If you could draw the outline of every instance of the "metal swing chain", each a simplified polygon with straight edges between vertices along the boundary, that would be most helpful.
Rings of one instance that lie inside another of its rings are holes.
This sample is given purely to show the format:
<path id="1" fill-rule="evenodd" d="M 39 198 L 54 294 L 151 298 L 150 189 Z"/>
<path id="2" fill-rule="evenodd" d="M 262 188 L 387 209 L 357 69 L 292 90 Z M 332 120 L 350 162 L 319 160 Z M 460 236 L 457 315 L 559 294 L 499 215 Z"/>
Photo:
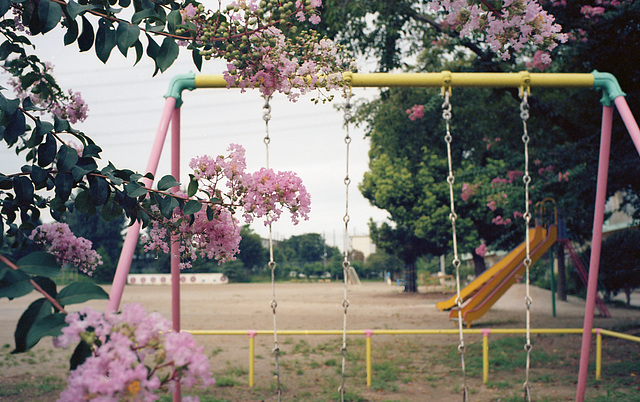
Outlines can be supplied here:
<path id="1" fill-rule="evenodd" d="M 530 269 L 532 262 L 530 252 L 530 242 L 529 227 L 531 219 L 529 185 L 531 181 L 531 177 L 529 174 L 529 158 L 528 147 L 530 139 L 527 127 L 527 121 L 530 115 L 529 112 L 528 95 L 529 87 L 521 88 L 522 96 L 520 107 L 520 115 L 523 125 L 523 132 L 522 141 L 524 145 L 524 173 L 523 180 L 525 187 L 525 212 L 523 216 L 525 221 L 525 231 L 526 257 L 524 261 L 524 265 L 526 269 L 525 278 L 526 294 L 525 298 L 526 310 L 526 342 L 524 348 L 526 352 L 526 360 L 525 381 L 523 385 L 525 396 L 525 401 L 531 402 L 531 389 L 529 380 L 531 351 L 532 347 L 531 340 L 531 319 L 530 317 L 532 300 L 530 294 Z"/>
<path id="2" fill-rule="evenodd" d="M 444 100 L 442 106 L 443 111 L 442 116 L 445 122 L 446 132 L 444 139 L 447 145 L 448 174 L 447 181 L 449 185 L 450 201 L 450 213 L 449 218 L 452 225 L 452 239 L 454 259 L 452 263 L 455 269 L 456 283 L 456 291 L 457 293 L 456 302 L 458 310 L 458 318 L 459 340 L 458 350 L 461 358 L 462 381 L 463 389 L 463 401 L 468 401 L 469 397 L 468 388 L 466 382 L 465 355 L 465 345 L 463 331 L 462 306 L 460 279 L 460 269 L 461 262 L 458 253 L 456 229 L 456 224 L 457 216 L 455 212 L 454 189 L 453 187 L 455 180 L 452 167 L 452 154 L 451 150 L 452 136 L 450 130 L 450 122 L 452 115 L 452 107 L 450 103 L 450 88 L 443 88 L 443 94 Z"/>
<path id="3" fill-rule="evenodd" d="M 349 212 L 349 186 L 351 182 L 349 175 L 349 152 L 351 140 L 349 129 L 349 125 L 352 118 L 350 101 L 351 99 L 351 91 L 349 87 L 345 93 L 346 101 L 344 108 L 344 116 L 345 136 L 344 140 L 346 147 L 346 172 L 344 180 L 345 188 L 345 214 L 343 218 L 344 226 L 344 255 L 343 266 L 344 288 L 344 294 L 342 304 L 344 310 L 342 346 L 341 349 L 342 360 L 341 373 L 341 384 L 339 388 L 342 402 L 344 402 L 345 379 L 347 348 L 347 314 L 349 305 L 348 294 L 348 280 L 349 272 L 351 267 L 349 259 L 348 224 L 350 219 Z"/>
<path id="4" fill-rule="evenodd" d="M 281 401 L 282 392 L 282 388 L 280 380 L 279 363 L 279 358 L 280 352 L 277 335 L 277 326 L 276 313 L 277 303 L 276 298 L 275 275 L 276 264 L 274 260 L 273 245 L 272 227 L 270 219 L 268 219 L 269 252 L 270 259 L 268 265 L 271 272 L 272 296 L 272 300 L 270 305 L 273 313 L 273 321 L 274 343 L 273 354 L 275 362 L 275 374 L 277 386 L 276 390 L 278 401 Z M 269 122 L 271 118 L 271 106 L 270 104 L 271 96 L 264 96 L 265 102 L 263 109 L 263 119 L 265 122 L 265 136 L 263 140 L 265 145 L 266 155 L 266 167 L 269 168 L 269 146 L 270 142 L 269 127 Z"/>

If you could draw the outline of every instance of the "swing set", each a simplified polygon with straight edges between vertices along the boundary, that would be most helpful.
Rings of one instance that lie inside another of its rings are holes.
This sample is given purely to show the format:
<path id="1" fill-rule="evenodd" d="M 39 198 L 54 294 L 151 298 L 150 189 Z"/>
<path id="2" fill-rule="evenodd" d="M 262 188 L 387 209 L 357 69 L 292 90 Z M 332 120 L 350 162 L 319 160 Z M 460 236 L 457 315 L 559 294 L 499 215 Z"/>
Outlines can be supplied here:
<path id="1" fill-rule="evenodd" d="M 458 253 L 454 187 L 455 180 L 451 148 L 454 138 L 450 125 L 453 116 L 451 103 L 452 87 L 487 87 L 518 88 L 520 97 L 520 116 L 523 128 L 522 138 L 524 157 L 524 211 L 526 255 L 524 259 L 526 294 L 525 299 L 526 327 L 525 332 L 526 370 L 523 388 L 526 400 L 532 400 L 529 381 L 531 345 L 531 305 L 529 271 L 532 262 L 529 237 L 531 217 L 529 191 L 531 180 L 529 173 L 529 136 L 527 122 L 529 115 L 528 97 L 531 89 L 543 87 L 568 88 L 594 88 L 603 91 L 602 103 L 603 107 L 592 243 L 576 397 L 576 401 L 583 401 L 585 396 L 594 312 L 597 295 L 598 270 L 600 257 L 614 105 L 616 107 L 637 150 L 640 154 L 640 130 L 626 102 L 621 88 L 612 74 L 597 72 L 580 74 L 558 73 L 454 73 L 445 71 L 437 73 L 411 73 L 403 74 L 381 73 L 364 74 L 347 72 L 342 75 L 346 86 L 344 112 L 346 157 L 344 235 L 344 295 L 342 301 L 344 312 L 341 350 L 342 360 L 340 394 L 344 401 L 347 334 L 348 290 L 348 279 L 353 269 L 350 264 L 348 250 L 349 200 L 349 147 L 351 140 L 348 129 L 351 118 L 351 87 L 427 87 L 442 88 L 442 116 L 445 123 L 445 139 L 447 154 L 451 229 L 456 288 L 457 319 L 459 339 L 458 349 L 461 361 L 463 400 L 470 399 L 465 374 L 465 347 L 459 267 L 461 263 Z M 208 88 L 228 88 L 222 75 L 206 75 L 186 74 L 174 77 L 171 82 L 147 166 L 146 171 L 155 175 L 168 130 L 171 125 L 171 174 L 180 182 L 180 122 L 183 91 Z M 140 231 L 140 224 L 136 222 L 128 230 L 115 275 L 107 310 L 114 311 L 119 307 Z M 282 390 L 280 383 L 275 274 L 276 264 L 273 257 L 273 242 L 271 228 L 269 223 L 269 267 L 271 271 L 273 324 L 275 372 L 277 398 L 281 400 Z M 180 332 L 180 295 L 179 242 L 173 242 L 171 250 L 171 284 L 173 329 Z M 265 127 L 266 166 L 269 167 L 269 122 L 271 118 L 270 97 L 266 97 L 263 112 Z M 174 393 L 174 400 L 180 400 L 179 386 Z M 146 178 L 148 187 L 153 184 Z"/>

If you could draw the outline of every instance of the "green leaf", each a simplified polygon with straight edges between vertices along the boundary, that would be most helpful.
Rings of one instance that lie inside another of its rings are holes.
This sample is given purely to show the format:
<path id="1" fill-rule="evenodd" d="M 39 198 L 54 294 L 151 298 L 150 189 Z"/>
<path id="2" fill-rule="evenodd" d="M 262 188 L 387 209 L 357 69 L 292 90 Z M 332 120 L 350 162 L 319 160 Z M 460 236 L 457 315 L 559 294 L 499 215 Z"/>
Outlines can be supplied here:
<path id="1" fill-rule="evenodd" d="M 103 207 L 101 211 L 102 217 L 105 221 L 110 221 L 121 216 L 123 211 L 121 207 L 114 202 L 113 197 L 111 197 Z"/>
<path id="2" fill-rule="evenodd" d="M 92 355 L 92 349 L 88 344 L 81 340 L 75 349 L 70 359 L 70 370 L 74 370 L 78 367 L 83 364 L 86 359 Z"/>
<path id="3" fill-rule="evenodd" d="M 141 43 L 139 39 L 134 45 L 134 47 L 136 51 L 136 60 L 134 64 L 135 65 L 140 61 L 144 53 L 144 51 L 142 43 Z"/>
<path id="4" fill-rule="evenodd" d="M 34 187 L 32 181 L 28 177 L 22 176 L 15 176 L 13 179 L 13 186 L 15 194 L 16 203 L 23 206 L 32 204 L 34 199 Z"/>
<path id="5" fill-rule="evenodd" d="M 154 10 L 153 8 L 147 8 L 133 14 L 131 21 L 133 25 L 139 25 L 143 20 L 148 19 L 163 22 L 159 16 Z"/>
<path id="6" fill-rule="evenodd" d="M 83 14 L 82 19 L 82 32 L 78 39 L 78 44 L 80 52 L 88 51 L 93 45 L 95 39 L 94 34 L 93 27 L 86 17 Z"/>
<path id="7" fill-rule="evenodd" d="M 209 205 L 207 205 L 206 212 L 207 217 L 208 221 L 212 221 L 214 217 L 214 213 L 213 208 Z"/>
<path id="8" fill-rule="evenodd" d="M 31 172 L 31 177 L 35 187 L 39 188 L 43 188 L 46 184 L 47 179 L 49 178 L 49 174 L 50 170 L 48 169 L 44 169 L 36 165 L 32 165 L 31 168 L 32 174 Z"/>
<path id="9" fill-rule="evenodd" d="M 96 5 L 81 5 L 76 2 L 72 0 L 69 0 L 67 4 L 67 11 L 71 19 L 74 20 L 79 15 L 84 13 L 89 10 L 93 9 L 97 9 L 100 8 Z"/>
<path id="10" fill-rule="evenodd" d="M 73 282 L 61 289 L 56 298 L 60 304 L 64 306 L 81 303 L 91 300 L 105 300 L 109 299 L 109 295 L 99 286 L 88 282 Z"/>
<path id="11" fill-rule="evenodd" d="M 61 268 L 52 254 L 42 251 L 37 252 L 33 252 L 20 259 L 16 264 L 21 270 L 29 274 L 43 276 L 49 278 L 59 276 Z"/>
<path id="12" fill-rule="evenodd" d="M 94 214 L 96 210 L 91 200 L 90 190 L 83 190 L 76 195 L 74 199 L 74 205 L 77 211 L 82 212 L 87 212 L 90 216 Z"/>
<path id="13" fill-rule="evenodd" d="M 19 320 L 15 331 L 14 336 L 16 347 L 11 353 L 20 353 L 29 349 L 35 345 L 35 343 L 29 344 L 27 341 L 28 334 L 37 320 L 44 317 L 52 314 L 53 310 L 52 304 L 44 298 L 40 298 L 31 303 L 28 308 L 24 311 Z"/>
<path id="14" fill-rule="evenodd" d="M 54 117 L 54 122 L 53 129 L 57 132 L 67 131 L 71 130 L 71 128 L 68 121 L 64 119 L 59 118 L 56 114 Z"/>
<path id="15" fill-rule="evenodd" d="M 148 191 L 146 191 L 148 190 L 136 182 L 130 182 L 125 185 L 125 189 L 128 196 L 131 197 L 135 198 L 146 195 Z"/>
<path id="16" fill-rule="evenodd" d="M 54 298 L 57 296 L 57 286 L 55 282 L 51 279 L 47 277 L 41 276 L 37 276 L 32 278 L 33 281 L 48 294 Z"/>
<path id="17" fill-rule="evenodd" d="M 57 3 L 47 0 L 40 0 L 38 11 L 38 15 L 40 22 L 40 29 L 43 34 L 48 32 L 54 28 L 58 23 L 62 16 L 62 7 Z"/>
<path id="18" fill-rule="evenodd" d="M 189 200 L 185 205 L 183 209 L 183 213 L 187 215 L 194 214 L 198 212 L 202 209 L 202 203 L 196 200 Z"/>
<path id="19" fill-rule="evenodd" d="M 160 210 L 163 216 L 168 219 L 172 217 L 174 209 L 179 207 L 179 203 L 174 197 L 170 196 L 166 196 L 160 200 L 159 205 Z"/>
<path id="20" fill-rule="evenodd" d="M 118 4 L 122 7 L 124 8 L 128 8 L 130 6 L 131 2 L 131 0 L 119 0 Z"/>
<path id="21" fill-rule="evenodd" d="M 171 33 L 175 33 L 176 27 L 181 24 L 182 24 L 182 16 L 179 10 L 172 10 L 167 16 L 167 23 L 168 31 Z"/>
<path id="22" fill-rule="evenodd" d="M 125 22 L 120 22 L 117 29 L 116 34 L 116 39 L 118 48 L 122 54 L 126 57 L 128 52 L 129 48 L 135 45 L 138 40 L 140 32 L 139 26 L 130 24 Z"/>
<path id="23" fill-rule="evenodd" d="M 0 109 L 5 115 L 9 116 L 14 114 L 17 110 L 17 109 L 20 105 L 20 100 L 18 99 L 7 99 L 4 95 L 0 93 Z"/>
<path id="24" fill-rule="evenodd" d="M 76 150 L 63 144 L 57 154 L 57 164 L 58 170 L 62 172 L 66 171 L 70 171 L 77 163 L 79 158 Z"/>
<path id="25" fill-rule="evenodd" d="M 23 101 L 23 109 L 29 111 L 39 111 L 44 109 L 39 108 L 33 104 L 33 102 L 30 97 L 26 97 Z"/>
<path id="26" fill-rule="evenodd" d="M 79 31 L 78 23 L 73 19 L 67 19 L 66 24 L 67 22 L 67 30 L 64 36 L 63 41 L 64 45 L 66 46 L 74 42 L 78 39 Z"/>
<path id="27" fill-rule="evenodd" d="M 11 5 L 11 1 L 9 0 L 0 0 L 0 16 L 4 16 L 8 10 L 9 10 Z"/>
<path id="28" fill-rule="evenodd" d="M 71 194 L 73 188 L 74 180 L 72 174 L 67 172 L 65 172 L 56 174 L 54 181 L 55 185 L 55 194 L 61 201 L 66 202 L 69 198 Z"/>
<path id="29" fill-rule="evenodd" d="M 88 181 L 89 181 L 90 189 L 91 200 L 94 206 L 101 206 L 105 204 L 108 199 L 110 192 L 109 186 L 105 178 L 93 176 L 89 176 Z"/>
<path id="30" fill-rule="evenodd" d="M 179 186 L 180 184 L 174 177 L 170 175 L 166 175 L 160 179 L 157 186 L 159 191 L 165 191 L 171 188 L 172 187 Z"/>
<path id="31" fill-rule="evenodd" d="M 98 23 L 98 30 L 95 39 L 95 49 L 97 57 L 104 63 L 106 63 L 112 50 L 116 45 L 116 32 L 111 21 L 104 18 L 101 18 Z"/>
<path id="32" fill-rule="evenodd" d="M 163 72 L 167 70 L 173 63 L 177 59 L 179 52 L 179 47 L 175 40 L 169 37 L 165 37 L 155 59 L 157 67 Z"/>
<path id="33" fill-rule="evenodd" d="M 67 325 L 65 321 L 66 315 L 65 313 L 56 312 L 58 313 L 51 314 L 38 318 L 33 324 L 27 334 L 26 340 L 27 350 L 34 346 L 43 338 L 47 336 L 55 337 L 62 334 L 62 329 Z"/>
<path id="34" fill-rule="evenodd" d="M 26 124 L 25 117 L 22 111 L 17 110 L 13 115 L 10 120 L 5 129 L 4 134 L 4 138 L 7 143 L 11 146 L 15 144 L 20 136 L 24 134 L 26 128 Z"/>
<path id="35" fill-rule="evenodd" d="M 194 48 L 193 50 L 192 48 L 192 60 L 198 71 L 201 71 L 202 69 L 203 57 L 198 48 Z"/>
<path id="36" fill-rule="evenodd" d="M 48 122 L 44 122 L 39 119 L 36 122 L 36 129 L 39 135 L 45 136 L 46 134 L 51 133 L 54 129 L 54 125 Z"/>
<path id="37" fill-rule="evenodd" d="M 187 196 L 189 197 L 193 197 L 197 192 L 199 188 L 199 184 L 198 182 L 193 175 L 190 175 L 190 181 L 188 187 Z"/>
<path id="38" fill-rule="evenodd" d="M 30 293 L 34 289 L 30 281 L 30 277 L 25 273 L 21 271 L 16 271 L 11 269 L 5 273 L 0 283 L 0 298 L 5 297 L 11 299 L 23 296 Z"/>
<path id="39" fill-rule="evenodd" d="M 84 157 L 94 157 L 100 159 L 99 156 L 100 152 L 102 152 L 102 148 L 97 145 L 93 144 L 89 144 L 84 147 L 82 155 Z"/>
<path id="40" fill-rule="evenodd" d="M 52 134 L 47 134 L 46 137 L 45 142 L 38 146 L 37 157 L 37 161 L 39 166 L 44 167 L 50 165 L 55 159 L 56 154 L 57 150 L 57 144 L 55 138 Z"/>

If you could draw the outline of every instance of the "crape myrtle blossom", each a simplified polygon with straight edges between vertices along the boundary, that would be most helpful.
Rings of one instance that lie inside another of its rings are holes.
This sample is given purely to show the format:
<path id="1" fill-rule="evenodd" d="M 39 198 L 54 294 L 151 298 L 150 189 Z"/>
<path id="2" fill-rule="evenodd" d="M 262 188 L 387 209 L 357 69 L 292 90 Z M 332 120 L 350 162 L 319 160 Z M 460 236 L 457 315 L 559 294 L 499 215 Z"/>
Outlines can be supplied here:
<path id="1" fill-rule="evenodd" d="M 54 346 L 64 348 L 79 342 L 84 342 L 91 352 L 84 362 L 70 372 L 67 389 L 60 394 L 59 401 L 99 400 L 104 401 L 147 401 L 159 399 L 155 392 L 160 390 L 173 391 L 178 380 L 183 387 L 209 386 L 214 384 L 207 357 L 202 353 L 203 347 L 197 347 L 192 334 L 172 331 L 170 322 L 158 313 L 147 313 L 140 304 L 128 304 L 123 306 L 120 313 L 109 312 L 104 314 L 98 312 L 89 307 L 84 307 L 81 311 L 68 314 L 65 319 L 67 324 L 62 330 L 62 334 L 54 339 Z"/>
<path id="2" fill-rule="evenodd" d="M 91 248 L 92 242 L 84 238 L 75 236 L 66 223 L 57 222 L 43 224 L 34 229 L 29 237 L 44 248 L 48 252 L 56 257 L 57 262 L 61 265 L 70 265 L 76 267 L 91 277 L 97 266 L 103 263 L 101 257 L 96 251 Z"/>
<path id="3" fill-rule="evenodd" d="M 203 6 L 186 6 L 181 12 L 183 24 L 195 27 L 189 32 L 194 35 L 192 43 L 199 47 L 205 59 L 222 58 L 227 61 L 227 70 L 223 74 L 229 86 L 236 86 L 242 89 L 257 88 L 266 96 L 280 91 L 294 101 L 301 95 L 317 89 L 334 89 L 342 85 L 342 71 L 355 69 L 355 64 L 342 47 L 310 30 L 298 31 L 296 26 L 286 28 L 295 35 L 287 35 L 281 30 L 283 21 L 294 20 L 300 22 L 309 21 L 313 26 L 321 22 L 317 10 L 322 4 L 322 0 L 295 0 L 278 2 L 251 0 L 237 0 L 217 12 L 205 11 Z"/>
<path id="4" fill-rule="evenodd" d="M 492 1 L 462 0 L 433 0 L 428 3 L 428 7 L 433 11 L 442 15 L 442 25 L 458 30 L 463 37 L 473 37 L 482 36 L 484 41 L 488 44 L 491 50 L 505 60 L 510 59 L 514 53 L 520 53 L 528 47 L 548 53 L 554 49 L 560 43 L 566 42 L 568 38 L 566 34 L 561 33 L 561 27 L 555 23 L 555 19 L 543 9 L 537 0 L 514 0 Z M 550 58 L 539 56 L 536 61 L 540 63 L 550 62 Z"/>
<path id="5" fill-rule="evenodd" d="M 424 114 L 425 109 L 424 105 L 417 105 L 417 104 L 406 110 L 407 115 L 410 120 L 414 121 L 423 117 L 424 117 L 425 113 Z"/>
<path id="6" fill-rule="evenodd" d="M 310 197 L 300 178 L 293 172 L 277 172 L 271 169 L 263 168 L 255 172 L 246 172 L 245 150 L 241 145 L 233 144 L 228 149 L 228 155 L 215 157 L 201 156 L 192 159 L 189 166 L 193 169 L 192 183 L 197 183 L 198 190 L 191 195 L 198 195 L 201 202 L 208 204 L 190 217 L 185 215 L 180 208 L 175 208 L 172 217 L 168 219 L 161 215 L 157 206 L 152 206 L 151 212 L 156 219 L 152 222 L 148 237 L 143 238 L 145 251 L 155 250 L 169 253 L 168 241 L 171 237 L 180 238 L 181 268 L 188 268 L 198 256 L 216 260 L 221 263 L 235 259 L 240 241 L 240 226 L 235 214 L 241 210 L 245 222 L 249 223 L 258 218 L 264 218 L 266 224 L 277 221 L 285 208 L 290 212 L 292 223 L 297 224 L 301 218 L 307 221 L 310 210 Z M 179 196 L 187 196 L 180 192 Z"/>
<path id="7" fill-rule="evenodd" d="M 28 74 L 37 74 L 40 78 L 36 79 L 25 88 L 24 83 L 29 81 L 19 79 L 15 75 L 6 81 L 13 89 L 17 97 L 22 100 L 28 97 L 42 116 L 48 113 L 52 113 L 59 118 L 67 120 L 73 124 L 79 122 L 85 121 L 88 115 L 88 105 L 83 99 L 80 92 L 77 92 L 70 89 L 65 92 L 58 88 L 52 88 L 56 92 L 55 96 L 51 95 L 50 83 L 47 80 L 53 72 L 53 65 L 48 62 L 44 62 L 41 71 L 32 71 Z M 11 72 L 13 60 L 9 60 L 2 68 L 6 71 Z M 44 86 L 49 90 L 43 91 Z M 43 93 L 48 96 L 42 96 Z"/>

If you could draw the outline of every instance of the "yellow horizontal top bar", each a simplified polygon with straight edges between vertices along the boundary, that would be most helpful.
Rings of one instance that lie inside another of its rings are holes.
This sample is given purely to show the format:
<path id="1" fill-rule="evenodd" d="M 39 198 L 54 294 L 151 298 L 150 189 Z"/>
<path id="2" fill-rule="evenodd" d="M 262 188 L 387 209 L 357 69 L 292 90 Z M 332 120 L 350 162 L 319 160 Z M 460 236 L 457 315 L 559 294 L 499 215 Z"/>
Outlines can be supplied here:
<path id="1" fill-rule="evenodd" d="M 444 335 L 459 334 L 459 329 L 393 329 L 355 330 L 347 330 L 348 335 L 365 335 L 369 330 L 372 334 L 381 335 Z M 183 330 L 183 332 L 188 332 L 194 335 L 247 335 L 251 333 L 254 335 L 272 335 L 274 330 Z M 343 335 L 343 330 L 278 330 L 278 335 Z M 583 334 L 583 328 L 532 328 L 529 332 L 537 334 Z M 491 334 L 522 334 L 526 333 L 526 329 L 522 328 L 494 328 L 489 330 Z M 603 335 L 614 336 L 633 341 L 640 342 L 640 337 L 628 336 L 628 335 L 606 330 L 600 330 Z M 463 329 L 464 334 L 482 334 L 484 329 Z M 595 333 L 599 330 L 594 328 L 591 333 Z"/>
<path id="2" fill-rule="evenodd" d="M 445 86 L 456 87 L 519 87 L 523 86 L 536 87 L 592 87 L 594 83 L 594 76 L 590 73 L 531 73 L 527 72 L 511 73 L 455 73 L 444 71 L 435 73 L 352 73 L 348 72 L 343 74 L 343 80 L 350 83 L 351 87 L 441 87 Z M 226 88 L 227 84 L 222 75 L 195 75 L 195 88 Z"/>

